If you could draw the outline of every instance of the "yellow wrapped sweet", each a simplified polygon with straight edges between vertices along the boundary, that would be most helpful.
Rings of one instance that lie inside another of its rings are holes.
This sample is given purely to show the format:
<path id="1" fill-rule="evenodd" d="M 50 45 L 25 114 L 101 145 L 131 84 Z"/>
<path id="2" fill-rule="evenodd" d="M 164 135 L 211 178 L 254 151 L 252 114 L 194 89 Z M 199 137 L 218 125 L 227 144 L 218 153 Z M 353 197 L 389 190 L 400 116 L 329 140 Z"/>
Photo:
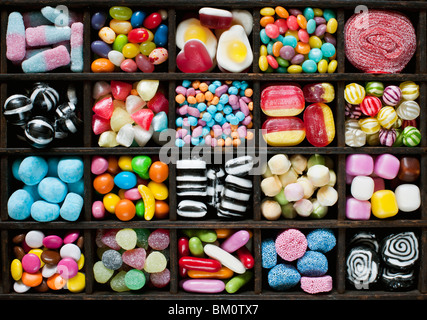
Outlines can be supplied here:
<path id="1" fill-rule="evenodd" d="M 383 128 L 390 129 L 397 120 L 398 118 L 397 114 L 394 108 L 390 106 L 386 106 L 382 108 L 381 108 L 377 115 L 377 119 L 379 123 Z"/>
<path id="2" fill-rule="evenodd" d="M 362 102 L 365 96 L 366 92 L 364 87 L 356 83 L 353 83 L 346 85 L 344 92 L 344 97 L 347 102 L 354 105 L 359 104 Z"/>
<path id="3" fill-rule="evenodd" d="M 381 126 L 377 118 L 373 117 L 368 117 L 359 120 L 358 123 L 362 131 L 366 133 L 367 134 L 373 134 L 377 132 L 381 129 Z"/>
<path id="4" fill-rule="evenodd" d="M 394 192 L 390 190 L 381 190 L 374 192 L 371 198 L 371 206 L 372 214 L 376 217 L 382 219 L 392 217 L 396 215 L 399 211 L 397 201 Z"/>

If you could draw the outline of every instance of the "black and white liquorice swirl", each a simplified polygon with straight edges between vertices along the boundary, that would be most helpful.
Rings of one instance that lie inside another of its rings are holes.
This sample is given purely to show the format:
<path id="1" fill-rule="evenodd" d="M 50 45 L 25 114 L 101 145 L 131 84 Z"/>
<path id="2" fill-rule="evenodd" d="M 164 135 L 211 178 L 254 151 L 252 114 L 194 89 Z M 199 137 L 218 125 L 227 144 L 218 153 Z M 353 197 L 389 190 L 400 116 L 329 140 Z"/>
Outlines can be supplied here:
<path id="1" fill-rule="evenodd" d="M 396 234 L 392 234 L 383 239 L 381 243 L 381 256 L 383 260 L 388 266 L 399 269 L 404 269 L 412 267 L 418 259 L 419 254 L 418 243 L 417 238 L 413 232 L 403 232 Z"/>
<path id="2" fill-rule="evenodd" d="M 398 270 L 386 267 L 382 269 L 381 281 L 385 286 L 387 290 L 394 291 L 400 291 L 412 289 L 415 285 L 416 279 L 415 273 L 413 269 L 403 270 Z"/>
<path id="3" fill-rule="evenodd" d="M 346 261 L 347 270 L 346 275 L 348 281 L 357 289 L 370 289 L 370 285 L 376 283 L 379 277 L 380 271 L 380 266 L 378 254 L 374 251 L 368 247 L 362 246 L 357 246 L 352 248 L 348 254 Z"/>

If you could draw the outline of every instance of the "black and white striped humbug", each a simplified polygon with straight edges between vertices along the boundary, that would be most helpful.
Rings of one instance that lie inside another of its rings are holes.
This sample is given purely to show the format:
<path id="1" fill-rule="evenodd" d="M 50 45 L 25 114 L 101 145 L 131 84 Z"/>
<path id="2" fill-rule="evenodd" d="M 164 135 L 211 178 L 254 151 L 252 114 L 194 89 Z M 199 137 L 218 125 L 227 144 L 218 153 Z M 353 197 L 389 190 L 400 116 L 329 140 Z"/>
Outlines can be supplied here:
<path id="1" fill-rule="evenodd" d="M 40 83 L 36 83 L 31 94 L 30 98 L 33 104 L 33 107 L 37 114 L 41 113 L 41 112 L 45 113 L 51 111 L 49 110 L 55 109 L 59 102 L 59 95 L 56 90 L 45 83 L 38 82 Z"/>
<path id="2" fill-rule="evenodd" d="M 3 109 L 3 113 L 8 123 L 21 126 L 26 124 L 31 117 L 31 113 L 33 108 L 33 105 L 30 99 L 26 96 L 22 94 L 16 94 L 11 96 L 5 101 Z"/>
<path id="3" fill-rule="evenodd" d="M 25 136 L 28 142 L 34 147 L 39 148 L 43 148 L 52 142 L 55 136 L 55 130 L 53 125 L 50 120 L 45 117 L 41 116 L 36 116 L 28 122 L 25 128 Z"/>

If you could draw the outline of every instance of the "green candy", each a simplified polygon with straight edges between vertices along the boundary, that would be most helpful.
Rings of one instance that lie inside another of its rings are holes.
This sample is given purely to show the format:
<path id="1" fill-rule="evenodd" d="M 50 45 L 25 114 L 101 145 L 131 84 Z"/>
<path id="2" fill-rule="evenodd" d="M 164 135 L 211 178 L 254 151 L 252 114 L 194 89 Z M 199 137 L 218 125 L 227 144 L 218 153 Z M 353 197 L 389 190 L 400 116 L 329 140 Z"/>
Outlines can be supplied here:
<path id="1" fill-rule="evenodd" d="M 112 290 L 118 292 L 122 292 L 129 291 L 129 289 L 126 284 L 125 281 L 126 271 L 124 271 L 122 270 L 113 277 L 110 282 L 110 286 Z"/>
<path id="2" fill-rule="evenodd" d="M 150 41 L 144 41 L 146 42 L 142 42 L 139 47 L 142 54 L 146 56 L 150 56 L 148 55 L 156 48 L 156 44 L 154 42 Z"/>
<path id="3" fill-rule="evenodd" d="M 138 200 L 135 206 L 136 208 L 136 214 L 138 218 L 144 219 L 145 210 L 145 206 L 143 200 L 141 199 L 139 200 Z"/>
<path id="4" fill-rule="evenodd" d="M 420 143 L 421 139 L 421 135 L 420 131 L 416 128 L 412 126 L 406 126 L 401 135 L 403 136 L 403 144 L 406 146 L 411 147 L 416 146 Z"/>
<path id="5" fill-rule="evenodd" d="M 328 207 L 324 206 L 321 205 L 317 200 L 312 201 L 313 205 L 313 211 L 310 216 L 310 218 L 319 219 L 323 218 L 327 213 L 328 211 Z"/>
<path id="6" fill-rule="evenodd" d="M 112 45 L 112 49 L 117 51 L 122 52 L 123 47 L 128 43 L 128 39 L 127 35 L 123 34 L 118 34 Z"/>
<path id="7" fill-rule="evenodd" d="M 237 292 L 240 288 L 246 284 L 252 279 L 253 275 L 252 271 L 247 271 L 244 273 L 236 276 L 230 279 L 225 286 L 225 290 L 229 293 L 233 293 Z"/>
<path id="8" fill-rule="evenodd" d="M 201 240 L 198 237 L 194 236 L 196 237 L 191 237 L 189 240 L 189 249 L 192 255 L 198 257 L 203 257 L 204 255 L 203 245 Z"/>
<path id="9" fill-rule="evenodd" d="M 137 247 L 143 248 L 147 250 L 148 248 L 148 238 L 150 234 L 151 233 L 149 229 L 142 228 L 140 229 L 134 229 L 134 230 L 136 233 L 137 237 L 137 241 L 136 243 Z"/>
<path id="10" fill-rule="evenodd" d="M 288 204 L 281 206 L 282 212 L 282 216 L 286 219 L 294 219 L 297 215 L 297 213 L 293 206 L 293 203 L 288 203 Z"/>
<path id="11" fill-rule="evenodd" d="M 143 155 L 139 155 L 141 156 L 137 156 L 133 157 L 131 163 L 133 171 L 137 173 L 139 175 L 143 175 L 147 173 L 148 173 L 149 168 L 151 165 L 152 161 L 150 157 Z"/>
<path id="12" fill-rule="evenodd" d="M 105 267 L 102 261 L 98 261 L 94 264 L 93 268 L 93 272 L 96 282 L 101 283 L 107 283 L 113 275 L 114 274 L 114 270 L 109 269 Z"/>
<path id="13" fill-rule="evenodd" d="M 124 278 L 125 283 L 127 287 L 131 290 L 138 290 L 142 288 L 145 284 L 146 283 L 146 279 L 144 273 L 141 271 L 136 269 L 132 269 L 127 272 Z"/>
<path id="14" fill-rule="evenodd" d="M 133 12 L 132 11 L 129 7 L 121 6 L 114 6 L 110 8 L 109 12 L 110 16 L 114 19 L 121 20 L 129 20 L 131 17 Z"/>
<path id="15" fill-rule="evenodd" d="M 284 67 L 285 68 L 289 67 L 290 63 L 289 65 L 289 61 L 284 59 L 280 57 L 276 57 L 276 61 L 277 61 L 280 67 Z"/>
<path id="16" fill-rule="evenodd" d="M 324 165 L 326 164 L 326 160 L 324 156 L 317 154 L 315 154 L 309 157 L 307 164 L 307 168 L 308 170 L 311 166 L 318 165 Z"/>
<path id="17" fill-rule="evenodd" d="M 217 239 L 217 235 L 215 231 L 216 230 L 208 229 L 184 229 L 183 232 L 186 235 L 191 238 L 192 237 L 198 237 L 202 242 L 211 243 L 215 242 Z"/>
<path id="18" fill-rule="evenodd" d="M 366 93 L 369 95 L 373 96 L 380 97 L 383 95 L 384 91 L 384 84 L 381 82 L 371 81 L 373 82 L 367 82 L 365 86 Z"/>
<path id="19" fill-rule="evenodd" d="M 274 195 L 274 200 L 278 202 L 281 206 L 288 204 L 289 202 L 286 198 L 284 193 L 283 188 L 275 197 Z"/>

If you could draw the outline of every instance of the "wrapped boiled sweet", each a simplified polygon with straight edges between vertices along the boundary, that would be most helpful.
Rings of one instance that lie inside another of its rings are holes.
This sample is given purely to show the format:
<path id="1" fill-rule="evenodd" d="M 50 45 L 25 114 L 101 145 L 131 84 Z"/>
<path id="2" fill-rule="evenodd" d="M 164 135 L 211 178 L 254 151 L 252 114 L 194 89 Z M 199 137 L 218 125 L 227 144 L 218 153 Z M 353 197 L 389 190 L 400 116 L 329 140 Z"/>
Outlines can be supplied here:
<path id="1" fill-rule="evenodd" d="M 314 83 L 312 84 L 308 84 L 303 87 L 303 91 L 304 97 L 306 102 L 313 103 L 328 103 L 333 101 L 335 97 L 335 91 L 333 85 L 329 83 Z"/>
<path id="2" fill-rule="evenodd" d="M 264 139 L 268 145 L 273 146 L 294 146 L 299 144 L 305 139 L 306 135 L 306 131 L 304 123 L 300 118 L 296 117 L 271 117 L 264 122 L 262 126 L 262 134 Z"/>
<path id="3" fill-rule="evenodd" d="M 25 125 L 31 117 L 31 113 L 33 108 L 32 100 L 26 96 L 22 94 L 16 94 L 7 98 L 4 104 L 3 109 L 3 114 L 6 118 L 7 122 L 13 125 L 19 125 L 17 126 Z"/>
<path id="4" fill-rule="evenodd" d="M 290 116 L 295 116 L 301 113 L 305 107 L 305 103 L 303 91 L 298 87 L 294 85 L 276 85 L 272 86 L 269 86 L 264 89 L 261 94 L 261 108 L 264 113 L 269 116 L 275 117 Z"/>

